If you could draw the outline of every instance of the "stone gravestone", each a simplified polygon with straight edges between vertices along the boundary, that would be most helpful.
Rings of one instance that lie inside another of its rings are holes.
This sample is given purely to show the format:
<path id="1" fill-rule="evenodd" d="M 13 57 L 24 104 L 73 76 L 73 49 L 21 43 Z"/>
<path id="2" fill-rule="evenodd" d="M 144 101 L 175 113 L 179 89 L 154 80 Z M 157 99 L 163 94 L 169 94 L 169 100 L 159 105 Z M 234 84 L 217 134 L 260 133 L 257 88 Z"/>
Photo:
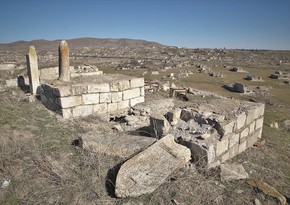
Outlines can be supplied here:
<path id="1" fill-rule="evenodd" d="M 64 81 L 70 81 L 70 76 L 69 59 L 69 48 L 67 42 L 63 40 L 60 44 L 59 47 L 59 80 Z"/>
<path id="2" fill-rule="evenodd" d="M 36 95 L 37 93 L 37 89 L 40 84 L 39 79 L 39 75 L 38 64 L 36 51 L 34 46 L 30 46 L 29 52 L 27 56 L 26 55 L 27 61 L 27 66 L 29 79 L 30 91 L 32 95 Z"/>

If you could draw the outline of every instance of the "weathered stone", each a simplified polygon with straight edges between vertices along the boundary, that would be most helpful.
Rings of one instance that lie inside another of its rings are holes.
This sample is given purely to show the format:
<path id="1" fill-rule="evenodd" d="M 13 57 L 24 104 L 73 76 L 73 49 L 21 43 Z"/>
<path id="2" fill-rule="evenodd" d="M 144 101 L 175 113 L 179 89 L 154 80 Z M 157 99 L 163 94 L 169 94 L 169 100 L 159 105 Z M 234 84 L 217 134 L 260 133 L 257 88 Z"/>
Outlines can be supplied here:
<path id="1" fill-rule="evenodd" d="M 150 116 L 150 126 L 152 131 L 153 131 L 156 138 L 160 138 L 166 134 L 167 134 L 171 127 L 169 123 L 165 117 L 163 115 L 159 114 L 155 114 Z"/>
<path id="2" fill-rule="evenodd" d="M 118 102 L 122 101 L 122 99 L 123 93 L 121 92 L 112 92 L 112 102 L 115 103 L 113 102 Z"/>
<path id="3" fill-rule="evenodd" d="M 136 88 L 132 89 L 123 91 L 123 100 L 126 100 L 138 97 L 140 96 L 140 88 Z"/>
<path id="4" fill-rule="evenodd" d="M 244 113 L 240 113 L 242 114 L 238 115 L 237 120 L 237 124 L 236 125 L 238 130 L 242 128 L 245 124 L 246 120 L 246 114 Z"/>
<path id="5" fill-rule="evenodd" d="M 82 100 L 81 96 L 70 96 L 68 97 L 63 97 L 59 98 L 58 104 L 62 107 L 60 108 L 67 108 L 81 105 L 82 104 Z"/>
<path id="6" fill-rule="evenodd" d="M 64 81 L 70 81 L 70 76 L 69 59 L 69 48 L 67 42 L 63 40 L 60 44 L 59 47 L 59 80 Z"/>
<path id="7" fill-rule="evenodd" d="M 102 104 L 97 104 L 93 106 L 93 112 L 100 113 L 104 113 L 108 112 L 108 104 L 106 103 L 100 103 Z"/>
<path id="8" fill-rule="evenodd" d="M 222 139 L 222 140 L 217 142 L 216 149 L 216 155 L 219 156 L 223 153 L 228 150 L 229 140 L 228 138 L 224 138 L 226 139 Z"/>
<path id="9" fill-rule="evenodd" d="M 190 110 L 183 109 L 181 112 L 180 117 L 180 119 L 186 122 L 190 120 L 191 119 L 193 119 L 192 111 Z"/>
<path id="10" fill-rule="evenodd" d="M 238 156 L 239 150 L 239 144 L 236 144 L 230 148 L 229 151 L 230 158 L 232 158 L 236 156 L 237 154 Z"/>
<path id="11" fill-rule="evenodd" d="M 286 205 L 287 203 L 287 202 L 286 198 L 273 187 L 272 187 L 268 184 L 257 179 L 251 178 L 252 179 L 248 179 L 247 182 L 248 184 L 261 190 L 266 194 L 276 198 L 279 200 L 282 205 Z"/>
<path id="12" fill-rule="evenodd" d="M 255 128 L 256 130 L 262 128 L 263 126 L 263 124 L 264 118 L 259 118 L 261 119 L 256 120 Z"/>
<path id="13" fill-rule="evenodd" d="M 101 84 L 96 84 L 88 85 L 88 93 L 103 93 L 110 92 L 110 87 L 109 83 L 105 83 Z"/>
<path id="14" fill-rule="evenodd" d="M 39 80 L 39 76 L 38 63 L 36 51 L 34 46 L 30 46 L 29 52 L 27 56 L 27 65 L 29 81 L 30 88 L 30 92 L 32 95 L 36 95 L 37 93 L 37 88 L 38 88 L 40 84 Z"/>
<path id="15" fill-rule="evenodd" d="M 117 110 L 118 108 L 118 103 L 109 103 L 108 106 L 108 112 L 113 112 Z"/>
<path id="16" fill-rule="evenodd" d="M 82 96 L 82 100 L 83 104 L 98 104 L 99 102 L 99 94 L 83 94 Z"/>
<path id="17" fill-rule="evenodd" d="M 251 147 L 257 142 L 259 138 L 261 138 L 262 133 L 262 129 L 259 129 L 257 130 L 252 134 L 249 136 L 248 135 L 247 142 L 247 147 Z"/>
<path id="18" fill-rule="evenodd" d="M 108 155 L 121 157 L 125 159 L 147 147 L 156 141 L 156 139 L 131 135 L 125 134 L 127 135 L 116 135 L 116 133 L 98 133 L 91 131 L 79 137 L 81 147 L 85 150 L 91 151 L 97 153 L 103 153 Z"/>
<path id="19" fill-rule="evenodd" d="M 246 128 L 241 132 L 240 137 L 242 139 L 248 136 L 249 132 L 249 128 L 248 127 Z"/>
<path id="20" fill-rule="evenodd" d="M 218 131 L 219 134 L 223 136 L 225 136 L 229 134 L 233 133 L 236 128 L 236 121 L 231 121 L 233 122 L 226 122 L 218 123 L 216 127 Z"/>
<path id="21" fill-rule="evenodd" d="M 93 111 L 93 106 L 91 105 L 81 105 L 83 106 L 78 106 L 72 109 L 73 116 L 75 117 L 84 116 L 91 115 Z"/>
<path id="22" fill-rule="evenodd" d="M 230 158 L 230 156 L 229 152 L 226 152 L 226 154 L 225 152 L 221 158 L 222 163 L 226 161 Z"/>
<path id="23" fill-rule="evenodd" d="M 220 176 L 221 176 L 221 180 L 224 181 L 234 180 L 245 179 L 249 177 L 247 172 L 245 170 L 243 166 L 238 164 L 222 164 L 220 167 L 221 171 Z"/>
<path id="24" fill-rule="evenodd" d="M 136 197 L 145 194 L 151 193 L 166 180 L 171 173 L 180 168 L 186 165 L 190 159 L 191 154 L 189 149 L 185 147 L 174 142 L 174 138 L 172 135 L 168 135 L 163 138 L 152 145 L 143 151 L 127 161 L 122 165 L 118 173 L 116 181 L 116 186 L 115 193 L 117 197 Z"/>
<path id="25" fill-rule="evenodd" d="M 77 95 L 86 94 L 87 92 L 87 86 L 82 84 L 78 84 L 76 85 L 72 85 L 71 87 L 71 91 L 72 95 Z"/>
<path id="26" fill-rule="evenodd" d="M 141 96 L 145 96 L 145 90 L 144 86 L 140 88 L 140 94 Z"/>
<path id="27" fill-rule="evenodd" d="M 246 88 L 244 84 L 238 83 L 237 82 L 233 84 L 233 90 L 236 92 L 241 93 L 245 93 L 246 92 Z"/>
<path id="28" fill-rule="evenodd" d="M 61 109 L 61 113 L 63 118 L 66 119 L 72 118 L 73 116 L 71 108 L 67 108 L 69 109 Z"/>
<path id="29" fill-rule="evenodd" d="M 230 148 L 239 143 L 239 134 L 237 133 L 235 133 L 230 136 L 229 137 L 229 148 Z"/>
<path id="30" fill-rule="evenodd" d="M 129 100 L 124 101 L 118 102 L 118 108 L 119 110 L 129 108 Z"/>
<path id="31" fill-rule="evenodd" d="M 256 103 L 253 108 L 254 109 L 248 110 L 247 115 L 247 117 L 246 124 L 250 124 L 252 122 L 256 119 L 259 118 L 264 115 L 265 104 L 260 103 Z"/>
<path id="32" fill-rule="evenodd" d="M 141 103 L 145 101 L 144 96 L 140 96 L 140 97 L 130 99 L 130 106 L 133 106 L 139 103 Z"/>
<path id="33" fill-rule="evenodd" d="M 142 87 L 144 87 L 144 78 L 135 78 L 130 80 L 130 84 L 131 88 Z"/>
<path id="34" fill-rule="evenodd" d="M 111 86 L 111 91 L 114 92 L 122 91 L 130 89 L 130 81 L 128 80 L 123 80 L 119 81 L 116 82 L 112 83 L 111 82 L 110 88 Z"/>
<path id="35" fill-rule="evenodd" d="M 247 141 L 245 141 L 239 145 L 239 149 L 238 150 L 239 154 L 243 152 L 247 149 Z"/>
<path id="36" fill-rule="evenodd" d="M 274 122 L 270 124 L 271 129 L 272 128 L 274 128 L 278 129 L 279 127 L 278 123 L 276 122 Z"/>
<path id="37" fill-rule="evenodd" d="M 100 93 L 100 103 L 110 103 L 111 101 L 111 97 L 112 97 L 111 93 Z"/>
<path id="38" fill-rule="evenodd" d="M 53 89 L 53 93 L 55 96 L 62 97 L 70 96 L 71 94 L 71 90 L 70 86 L 58 86 L 57 88 Z"/>

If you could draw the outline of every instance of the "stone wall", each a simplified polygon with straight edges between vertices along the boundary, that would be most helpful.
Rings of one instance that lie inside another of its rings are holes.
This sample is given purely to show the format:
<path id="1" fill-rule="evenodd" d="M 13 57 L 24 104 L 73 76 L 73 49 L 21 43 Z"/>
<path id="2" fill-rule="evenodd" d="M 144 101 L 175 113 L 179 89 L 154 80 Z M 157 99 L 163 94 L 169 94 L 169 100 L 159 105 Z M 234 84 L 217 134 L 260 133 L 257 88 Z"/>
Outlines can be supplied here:
<path id="1" fill-rule="evenodd" d="M 67 83 L 63 83 L 56 85 L 48 84 L 44 84 L 41 86 L 42 90 L 41 95 L 42 102 L 51 110 L 60 111 L 60 112 L 64 118 L 86 116 L 95 113 L 99 113 L 112 112 L 128 108 L 136 104 L 144 101 L 144 78 L 137 78 L 116 74 L 114 75 L 108 75 L 94 76 L 90 78 L 83 76 L 76 78 L 74 82 Z"/>

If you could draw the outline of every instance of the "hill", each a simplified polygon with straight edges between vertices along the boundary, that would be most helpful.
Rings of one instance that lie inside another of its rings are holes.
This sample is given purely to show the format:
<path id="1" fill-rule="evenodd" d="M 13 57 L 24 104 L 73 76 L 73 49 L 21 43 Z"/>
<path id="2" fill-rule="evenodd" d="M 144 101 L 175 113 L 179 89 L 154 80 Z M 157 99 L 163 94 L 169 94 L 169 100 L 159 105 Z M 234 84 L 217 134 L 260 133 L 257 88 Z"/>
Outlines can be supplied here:
<path id="1" fill-rule="evenodd" d="M 128 47 L 132 48 L 145 47 L 161 47 L 165 46 L 156 42 L 152 42 L 143 40 L 135 39 L 129 39 L 123 38 L 119 39 L 105 38 L 76 38 L 74 39 L 66 39 L 70 47 L 70 49 L 80 49 L 84 47 L 94 48 L 95 47 L 108 47 L 113 48 Z M 34 45 L 35 46 L 37 50 L 54 50 L 59 47 L 58 46 L 61 40 L 51 40 L 53 41 L 46 40 L 40 39 L 42 40 L 24 41 L 18 41 L 6 44 L 0 44 L 0 51 L 19 51 L 19 52 L 28 50 L 30 45 Z"/>

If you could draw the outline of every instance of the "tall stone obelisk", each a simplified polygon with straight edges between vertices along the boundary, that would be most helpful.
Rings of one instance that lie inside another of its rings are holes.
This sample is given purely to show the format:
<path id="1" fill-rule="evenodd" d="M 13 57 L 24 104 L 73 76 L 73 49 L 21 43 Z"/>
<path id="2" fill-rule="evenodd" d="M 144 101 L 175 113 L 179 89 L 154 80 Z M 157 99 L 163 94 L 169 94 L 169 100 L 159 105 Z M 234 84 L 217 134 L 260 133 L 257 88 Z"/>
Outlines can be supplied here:
<path id="1" fill-rule="evenodd" d="M 59 47 L 59 80 L 64 81 L 70 81 L 70 76 L 69 59 L 69 48 L 67 43 L 64 39 L 60 44 Z"/>
<path id="2" fill-rule="evenodd" d="M 27 65 L 28 75 L 29 79 L 30 91 L 32 95 L 36 95 L 37 93 L 37 89 L 40 84 L 39 78 L 38 61 L 36 51 L 34 46 L 30 46 L 29 52 L 27 56 L 26 55 L 27 61 Z"/>

